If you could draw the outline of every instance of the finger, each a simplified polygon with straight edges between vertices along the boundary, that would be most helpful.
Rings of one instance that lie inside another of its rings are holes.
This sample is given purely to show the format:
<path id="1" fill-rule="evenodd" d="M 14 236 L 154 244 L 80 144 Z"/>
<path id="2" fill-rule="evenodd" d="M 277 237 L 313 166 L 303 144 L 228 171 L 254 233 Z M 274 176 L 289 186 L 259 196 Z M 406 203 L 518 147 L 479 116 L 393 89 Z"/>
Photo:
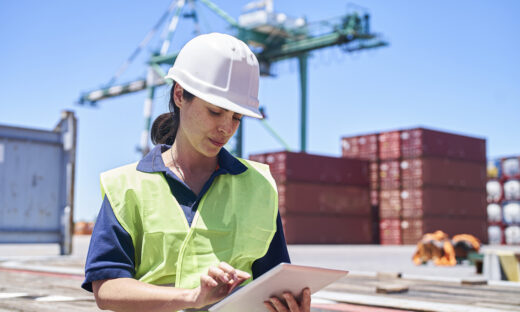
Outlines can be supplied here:
<path id="1" fill-rule="evenodd" d="M 218 282 L 213 279 L 213 278 L 208 275 L 201 275 L 200 279 L 201 281 L 201 285 L 205 286 L 206 287 L 214 287 L 218 286 Z"/>
<path id="2" fill-rule="evenodd" d="M 235 270 L 238 278 L 243 278 L 241 279 L 246 280 L 252 277 L 251 276 L 249 273 L 248 273 L 237 269 Z"/>
<path id="3" fill-rule="evenodd" d="M 276 309 L 276 311 L 281 312 L 289 312 L 286 306 L 276 297 L 272 297 L 271 296 L 270 301 L 272 304 Z"/>
<path id="4" fill-rule="evenodd" d="M 299 310 L 300 310 L 297 302 L 293 295 L 290 293 L 287 292 L 282 294 L 283 297 L 286 301 L 288 307 L 291 312 L 299 312 Z"/>
<path id="5" fill-rule="evenodd" d="M 237 274 L 236 270 L 232 266 L 225 262 L 220 262 L 219 266 L 219 270 L 220 269 L 230 275 L 230 278 L 236 279 Z"/>
<path id="6" fill-rule="evenodd" d="M 302 292 L 302 297 L 300 307 L 303 312 L 310 312 L 311 300 L 311 292 L 309 288 L 307 287 L 308 288 L 304 288 Z"/>
<path id="7" fill-rule="evenodd" d="M 264 305 L 269 311 L 270 312 L 277 312 L 277 311 L 273 306 L 270 301 L 264 301 Z"/>
<path id="8" fill-rule="evenodd" d="M 208 275 L 212 277 L 214 279 L 223 283 L 228 283 L 230 280 L 230 276 L 222 270 L 220 268 L 214 267 L 210 267 L 208 270 Z"/>

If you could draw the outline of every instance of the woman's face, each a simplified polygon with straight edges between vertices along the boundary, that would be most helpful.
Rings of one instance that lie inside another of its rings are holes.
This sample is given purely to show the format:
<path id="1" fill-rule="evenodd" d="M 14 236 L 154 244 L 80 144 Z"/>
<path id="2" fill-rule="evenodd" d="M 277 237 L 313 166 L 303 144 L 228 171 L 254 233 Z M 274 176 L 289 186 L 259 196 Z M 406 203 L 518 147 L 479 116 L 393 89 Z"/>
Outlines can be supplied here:
<path id="1" fill-rule="evenodd" d="M 178 133 L 182 132 L 183 137 L 187 140 L 196 151 L 207 157 L 213 157 L 217 155 L 222 147 L 225 145 L 234 134 L 238 128 L 242 115 L 231 111 L 226 110 L 211 104 L 195 96 L 191 102 L 189 102 L 182 98 L 182 88 L 177 84 L 174 91 L 175 100 L 180 109 L 180 123 Z M 180 89 L 179 93 L 177 88 Z"/>

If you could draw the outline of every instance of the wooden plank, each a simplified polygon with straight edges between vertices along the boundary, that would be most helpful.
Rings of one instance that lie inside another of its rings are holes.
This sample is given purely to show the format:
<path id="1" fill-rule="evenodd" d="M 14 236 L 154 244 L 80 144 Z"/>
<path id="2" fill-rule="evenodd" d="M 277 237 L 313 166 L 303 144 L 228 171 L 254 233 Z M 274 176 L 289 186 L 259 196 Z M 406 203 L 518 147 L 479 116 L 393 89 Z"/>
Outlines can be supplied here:
<path id="1" fill-rule="evenodd" d="M 408 286 L 400 284 L 380 284 L 380 285 L 376 287 L 376 293 L 389 294 L 401 293 L 408 292 Z"/>

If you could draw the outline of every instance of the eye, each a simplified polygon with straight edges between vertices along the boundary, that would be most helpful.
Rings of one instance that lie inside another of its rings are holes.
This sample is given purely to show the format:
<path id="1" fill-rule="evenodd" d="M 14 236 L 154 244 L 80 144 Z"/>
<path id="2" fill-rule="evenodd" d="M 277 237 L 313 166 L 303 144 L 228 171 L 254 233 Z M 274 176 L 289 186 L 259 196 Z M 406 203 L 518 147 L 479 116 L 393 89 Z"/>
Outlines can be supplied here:
<path id="1" fill-rule="evenodd" d="M 235 115 L 234 114 L 233 119 L 239 121 L 240 122 L 243 116 L 241 115 Z"/>
<path id="2" fill-rule="evenodd" d="M 217 116 L 221 115 L 221 112 L 214 111 L 210 109 L 207 110 L 209 111 L 211 115 Z"/>

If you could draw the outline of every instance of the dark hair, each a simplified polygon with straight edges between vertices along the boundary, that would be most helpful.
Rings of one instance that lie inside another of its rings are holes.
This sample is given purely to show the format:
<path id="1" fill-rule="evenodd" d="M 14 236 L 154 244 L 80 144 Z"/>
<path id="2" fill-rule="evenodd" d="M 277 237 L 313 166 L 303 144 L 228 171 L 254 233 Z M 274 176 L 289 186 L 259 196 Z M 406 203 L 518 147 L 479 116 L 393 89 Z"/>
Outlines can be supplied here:
<path id="1" fill-rule="evenodd" d="M 173 145 L 176 136 L 180 121 L 180 113 L 179 108 L 175 105 L 174 96 L 174 90 L 176 83 L 174 82 L 172 86 L 170 91 L 169 108 L 170 112 L 159 115 L 154 121 L 152 125 L 151 132 L 151 140 L 154 145 L 158 144 L 162 144 Z M 194 99 L 194 95 L 184 89 L 183 92 L 183 97 L 186 101 L 190 102 Z"/>

